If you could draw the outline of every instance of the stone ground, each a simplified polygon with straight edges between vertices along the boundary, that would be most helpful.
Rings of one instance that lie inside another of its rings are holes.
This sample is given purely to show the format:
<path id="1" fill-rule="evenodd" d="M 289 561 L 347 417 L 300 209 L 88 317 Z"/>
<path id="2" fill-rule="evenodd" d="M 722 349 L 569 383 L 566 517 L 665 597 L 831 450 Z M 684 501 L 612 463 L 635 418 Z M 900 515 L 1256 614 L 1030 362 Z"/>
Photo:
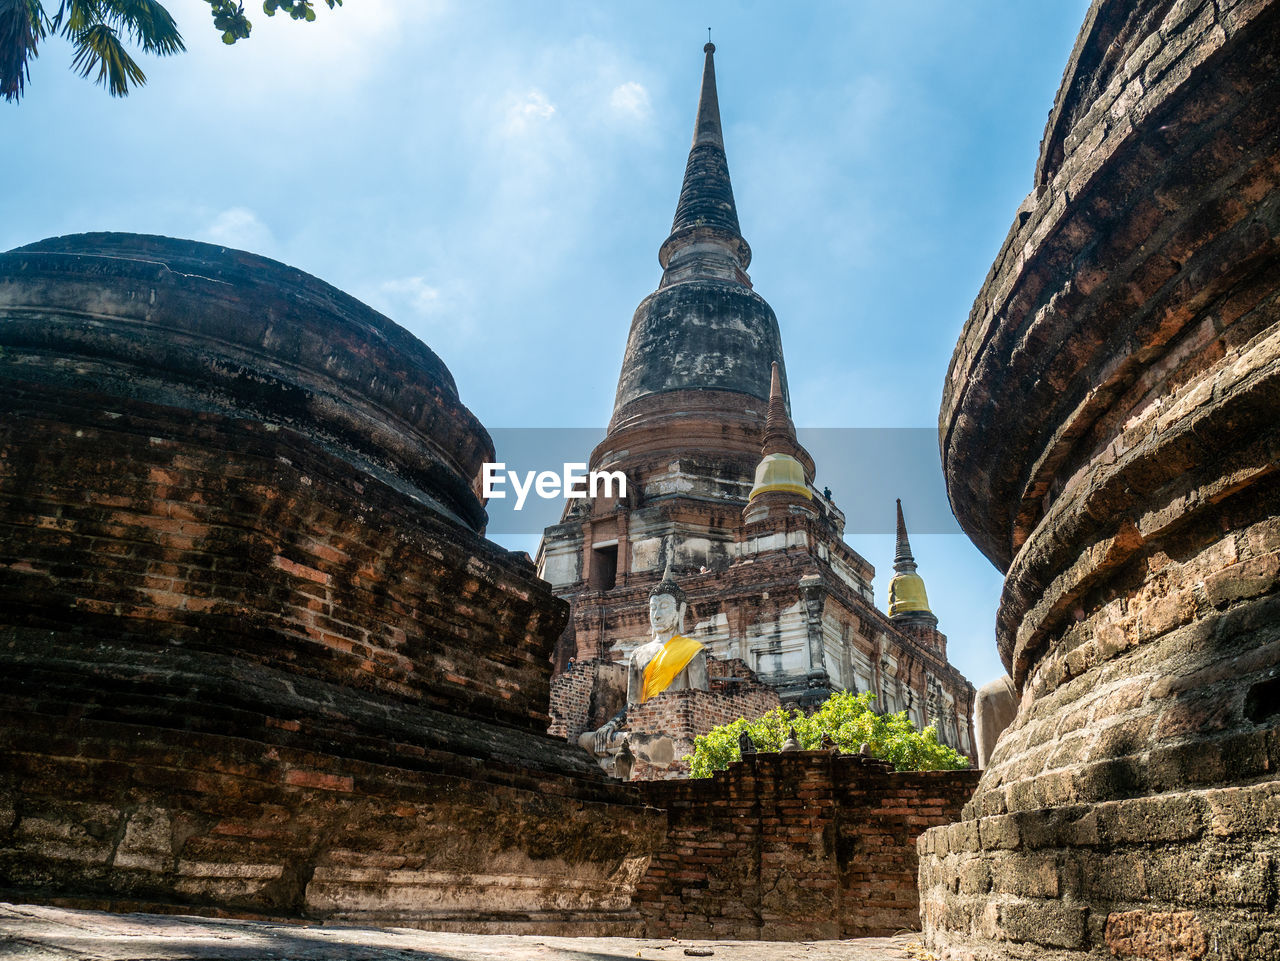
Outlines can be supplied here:
<path id="1" fill-rule="evenodd" d="M 919 949 L 916 935 L 804 943 L 480 935 L 427 932 L 413 929 L 304 925 L 144 914 L 115 914 L 30 905 L 0 904 L 0 959 L 30 961 L 312 961 L 628 961 L 638 958 L 654 961 L 682 961 L 689 957 L 709 957 L 739 961 L 902 961 L 934 957 Z"/>

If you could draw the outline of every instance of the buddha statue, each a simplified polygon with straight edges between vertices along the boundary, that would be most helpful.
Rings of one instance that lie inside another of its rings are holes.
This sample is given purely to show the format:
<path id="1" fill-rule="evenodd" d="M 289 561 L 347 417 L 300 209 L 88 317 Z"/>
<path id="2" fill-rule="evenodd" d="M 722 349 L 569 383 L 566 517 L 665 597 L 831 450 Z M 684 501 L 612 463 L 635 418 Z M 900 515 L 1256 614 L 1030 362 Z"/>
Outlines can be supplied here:
<path id="1" fill-rule="evenodd" d="M 653 634 L 652 639 L 634 650 L 628 661 L 627 703 L 629 707 L 646 701 L 668 690 L 709 689 L 706 649 L 701 643 L 680 634 L 687 606 L 684 593 L 675 582 L 668 562 L 662 581 L 650 591 L 650 623 Z"/>
<path id="2" fill-rule="evenodd" d="M 664 692 L 692 689 L 709 690 L 706 648 L 700 643 L 681 634 L 687 605 L 684 593 L 674 581 L 669 560 L 662 579 L 651 591 L 649 608 L 652 639 L 636 648 L 629 657 L 627 667 L 627 706 L 597 730 L 582 734 L 577 741 L 608 769 L 611 755 L 617 753 L 621 746 L 611 743 L 625 722 L 629 710 Z"/>

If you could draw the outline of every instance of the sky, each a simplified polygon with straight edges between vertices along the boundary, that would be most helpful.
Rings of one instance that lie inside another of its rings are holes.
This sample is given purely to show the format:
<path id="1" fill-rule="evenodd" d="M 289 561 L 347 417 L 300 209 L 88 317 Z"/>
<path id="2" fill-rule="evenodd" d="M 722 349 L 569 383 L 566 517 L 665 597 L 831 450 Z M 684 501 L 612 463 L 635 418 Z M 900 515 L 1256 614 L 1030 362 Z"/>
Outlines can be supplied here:
<path id="1" fill-rule="evenodd" d="M 712 28 L 725 144 L 743 233 L 753 249 L 752 281 L 780 319 L 794 421 L 829 453 L 816 478 L 851 516 L 847 541 L 874 564 L 881 608 L 892 569 L 893 493 L 901 487 L 915 555 L 954 663 L 977 687 L 1002 672 L 993 637 L 1002 576 L 966 539 L 947 511 L 935 437 L 943 379 L 960 329 L 1031 181 L 1045 122 L 1088 3 L 1084 0 L 939 0 L 774 2 L 455 0 L 350 0 L 309 24 L 268 17 L 250 0 L 253 35 L 231 47 L 221 43 L 202 0 L 168 0 L 189 49 L 172 59 L 138 56 L 150 82 L 122 100 L 72 73 L 66 43 L 45 41 L 22 104 L 0 106 L 0 250 L 61 234 L 100 229 L 155 233 L 248 249 L 306 270 L 376 307 L 429 344 L 451 368 L 463 401 L 499 439 L 519 428 L 603 428 L 608 421 L 632 312 L 661 279 L 656 250 L 669 233 L 692 132 L 708 25 Z M 535 551 L 537 538 L 525 532 L 493 533 L 506 547 Z M 902 437 L 903 456 L 863 440 Z"/>

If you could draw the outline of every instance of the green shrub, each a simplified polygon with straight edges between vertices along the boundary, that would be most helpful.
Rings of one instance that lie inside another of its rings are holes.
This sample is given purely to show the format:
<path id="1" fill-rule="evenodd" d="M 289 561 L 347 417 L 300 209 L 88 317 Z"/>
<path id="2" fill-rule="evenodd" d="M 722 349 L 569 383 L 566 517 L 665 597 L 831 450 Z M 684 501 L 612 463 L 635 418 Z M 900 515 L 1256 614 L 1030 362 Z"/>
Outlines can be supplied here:
<path id="1" fill-rule="evenodd" d="M 694 754 L 684 756 L 691 766 L 690 777 L 709 777 L 714 771 L 725 769 L 731 761 L 740 760 L 738 737 L 743 730 L 747 730 L 760 752 L 778 752 L 787 737 L 789 728 L 794 727 L 802 749 L 819 749 L 824 734 L 829 734 L 839 749 L 846 753 L 857 753 L 863 743 L 868 743 L 872 756 L 892 763 L 897 771 L 957 770 L 969 767 L 969 760 L 950 747 L 940 744 L 932 724 L 921 731 L 916 729 L 904 711 L 892 714 L 876 714 L 871 707 L 874 694 L 842 692 L 832 695 L 813 715 L 777 707 L 753 722 L 742 718 L 715 728 L 695 740 Z"/>

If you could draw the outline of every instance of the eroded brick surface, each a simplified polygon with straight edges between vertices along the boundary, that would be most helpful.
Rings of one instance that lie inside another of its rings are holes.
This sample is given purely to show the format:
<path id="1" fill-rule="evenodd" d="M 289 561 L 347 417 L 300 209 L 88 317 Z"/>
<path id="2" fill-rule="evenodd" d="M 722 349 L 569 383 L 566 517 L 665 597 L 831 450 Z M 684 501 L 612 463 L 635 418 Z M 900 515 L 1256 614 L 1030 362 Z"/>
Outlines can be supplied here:
<path id="1" fill-rule="evenodd" d="M 1112 914 L 1107 919 L 1105 933 L 1107 946 L 1113 955 L 1123 958 L 1145 958 L 1154 961 L 1188 961 L 1206 956 L 1207 946 L 1204 934 L 1194 914 L 1190 912 L 1154 912 L 1132 911 Z"/>
<path id="2" fill-rule="evenodd" d="M 914 929 L 919 922 L 915 841 L 926 828 L 953 822 L 977 781 L 977 771 L 896 773 L 885 763 L 816 751 L 754 755 L 709 779 L 651 782 L 640 785 L 644 798 L 667 811 L 667 836 L 637 887 L 636 899 L 648 935 L 661 936 L 785 940 L 864 937 Z"/>
<path id="3" fill-rule="evenodd" d="M 1089 12 L 1047 129 L 1036 183 L 980 293 L 953 357 L 940 418 L 948 489 L 963 527 L 1006 574 L 996 640 L 1022 698 L 1017 717 L 998 743 L 960 826 L 927 832 L 920 840 L 922 912 L 930 942 L 954 958 L 1200 957 L 1265 958 L 1280 953 L 1275 864 L 1280 853 L 1272 810 L 1280 793 L 1275 680 L 1280 664 L 1280 282 L 1280 73 L 1280 4 L 1272 2 L 1100 2 Z"/>
<path id="4" fill-rule="evenodd" d="M 26 897 L 117 909 L 148 905 L 274 916 L 505 926 L 507 930 L 638 932 L 629 896 L 661 832 L 660 819 L 623 786 L 608 783 L 582 752 L 546 735 L 550 652 L 567 614 L 526 561 L 483 540 L 473 477 L 493 449 L 436 356 L 384 318 L 317 280 L 261 258 L 192 243 L 126 235 L 92 235 L 51 241 L 0 256 L 0 838 L 0 886 Z"/>

